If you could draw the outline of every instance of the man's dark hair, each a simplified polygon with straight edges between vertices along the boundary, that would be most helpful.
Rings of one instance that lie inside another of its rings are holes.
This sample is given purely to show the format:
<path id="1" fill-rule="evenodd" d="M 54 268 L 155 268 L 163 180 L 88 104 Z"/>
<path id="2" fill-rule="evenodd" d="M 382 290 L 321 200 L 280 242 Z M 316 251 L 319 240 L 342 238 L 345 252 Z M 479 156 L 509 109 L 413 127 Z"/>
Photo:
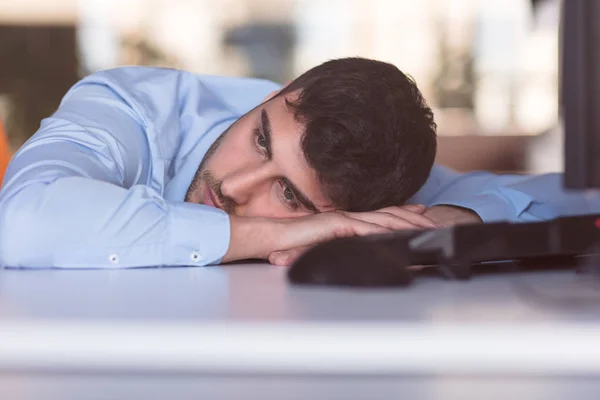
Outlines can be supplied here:
<path id="1" fill-rule="evenodd" d="M 301 142 L 304 154 L 310 166 L 316 170 L 324 194 L 331 200 L 333 206 L 348 211 L 370 211 L 389 206 L 403 204 L 418 191 L 428 178 L 436 153 L 436 127 L 432 111 L 427 105 L 414 81 L 392 64 L 361 58 L 346 58 L 326 62 L 308 71 L 296 79 L 281 91 L 278 96 L 298 92 L 298 99 L 286 102 L 294 113 L 296 120 L 306 126 Z"/>

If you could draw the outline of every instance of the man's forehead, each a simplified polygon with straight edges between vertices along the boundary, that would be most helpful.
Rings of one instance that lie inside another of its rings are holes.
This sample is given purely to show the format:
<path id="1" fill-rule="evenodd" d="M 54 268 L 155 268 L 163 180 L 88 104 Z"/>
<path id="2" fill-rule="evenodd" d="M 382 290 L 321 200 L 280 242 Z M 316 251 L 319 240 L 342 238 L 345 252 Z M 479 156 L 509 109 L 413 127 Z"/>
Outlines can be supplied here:
<path id="1" fill-rule="evenodd" d="M 287 104 L 296 102 L 298 96 L 296 92 L 292 92 L 284 95 L 275 96 L 272 100 L 266 102 L 259 108 L 267 110 L 272 121 L 277 120 L 278 123 L 285 126 L 290 125 L 294 125 L 298 129 L 303 130 L 303 125 L 295 120 L 293 109 Z"/>

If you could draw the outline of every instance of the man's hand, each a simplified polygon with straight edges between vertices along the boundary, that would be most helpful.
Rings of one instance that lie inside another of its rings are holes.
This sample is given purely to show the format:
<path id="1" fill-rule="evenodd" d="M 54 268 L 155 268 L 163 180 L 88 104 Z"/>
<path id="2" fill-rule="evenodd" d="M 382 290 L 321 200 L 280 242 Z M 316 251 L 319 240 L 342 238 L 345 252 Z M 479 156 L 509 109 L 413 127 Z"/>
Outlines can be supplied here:
<path id="1" fill-rule="evenodd" d="M 425 210 L 423 206 L 415 206 L 409 205 L 401 207 L 393 207 L 396 209 L 400 208 L 413 214 L 409 219 L 413 220 L 414 225 L 396 228 L 399 229 L 408 229 L 431 228 L 445 227 L 454 225 L 467 224 L 483 223 L 480 217 L 473 211 L 469 209 L 458 207 L 441 205 L 431 207 Z M 297 248 L 273 253 L 269 257 L 269 261 L 275 265 L 290 265 L 303 253 L 311 246 Z M 434 225 L 422 223 L 422 217 L 427 217 L 429 220 L 434 222 Z"/>
<path id="2" fill-rule="evenodd" d="M 437 206 L 433 206 L 427 209 L 423 214 L 425 216 L 436 222 L 441 227 L 446 227 L 456 225 L 484 223 L 477 213 L 469 209 L 453 206 L 439 205 Z"/>
<path id="3" fill-rule="evenodd" d="M 272 263 L 280 265 L 289 265 L 299 255 L 301 250 L 321 242 L 341 237 L 358 236 L 388 232 L 401 229 L 418 229 L 439 227 L 436 223 L 422 214 L 425 208 L 418 205 L 410 205 L 401 207 L 390 207 L 376 211 L 355 213 L 349 212 L 329 212 L 290 219 L 247 218 L 231 216 L 231 237 L 229 249 L 223 260 L 225 262 L 250 258 L 269 259 Z"/>

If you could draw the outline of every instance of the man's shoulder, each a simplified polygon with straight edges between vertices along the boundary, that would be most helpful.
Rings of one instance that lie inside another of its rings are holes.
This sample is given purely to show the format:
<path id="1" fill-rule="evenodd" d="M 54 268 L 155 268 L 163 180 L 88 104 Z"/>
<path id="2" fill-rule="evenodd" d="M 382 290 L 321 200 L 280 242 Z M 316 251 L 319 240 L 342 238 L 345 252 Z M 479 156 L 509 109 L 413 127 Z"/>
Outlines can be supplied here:
<path id="1" fill-rule="evenodd" d="M 272 92 L 280 89 L 281 85 L 271 81 L 259 78 L 202 74 L 171 68 L 140 66 L 124 66 L 100 71 L 92 74 L 80 81 L 79 85 L 92 83 L 105 85 L 116 91 L 124 98 L 135 98 L 139 101 L 148 101 L 148 99 L 157 97 L 163 100 L 171 94 L 184 99 L 189 98 L 209 98 L 216 102 L 222 103 L 236 113 L 242 114 L 259 104 Z"/>
<path id="2" fill-rule="evenodd" d="M 137 81 L 146 81 L 150 78 L 154 80 L 185 80 L 189 82 L 195 81 L 201 84 L 226 88 L 234 88 L 239 87 L 274 90 L 281 88 L 281 85 L 275 82 L 264 79 L 251 77 L 218 75 L 198 73 L 180 69 L 163 67 L 141 66 L 121 66 L 115 68 L 98 71 L 90 75 L 85 79 L 94 78 L 105 78 L 121 80 L 125 82 L 133 83 Z"/>

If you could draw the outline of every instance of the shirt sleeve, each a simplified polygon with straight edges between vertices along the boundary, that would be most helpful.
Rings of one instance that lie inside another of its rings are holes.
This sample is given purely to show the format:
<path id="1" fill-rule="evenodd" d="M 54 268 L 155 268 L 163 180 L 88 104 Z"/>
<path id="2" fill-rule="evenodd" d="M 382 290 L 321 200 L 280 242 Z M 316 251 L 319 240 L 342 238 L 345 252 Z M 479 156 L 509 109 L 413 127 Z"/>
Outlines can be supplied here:
<path id="1" fill-rule="evenodd" d="M 453 205 L 473 210 L 486 222 L 504 221 L 519 222 L 543 221 L 563 216 L 600 213 L 600 192 L 595 190 L 585 191 L 570 191 L 562 188 L 562 174 L 557 173 L 540 175 L 498 175 L 487 172 L 475 172 L 462 174 L 440 165 L 434 165 L 430 177 L 418 193 L 409 202 L 418 203 L 428 206 L 441 205 Z"/>
<path id="2" fill-rule="evenodd" d="M 70 90 L 54 115 L 44 120 L 38 132 L 19 150 L 10 163 L 0 195 L 0 265 L 12 267 L 109 268 L 122 267 L 201 265 L 218 263 L 228 249 L 230 232 L 228 215 L 221 210 L 201 205 L 166 201 L 162 196 L 160 185 L 152 184 L 165 166 L 160 164 L 160 157 L 153 157 L 148 131 L 163 129 L 168 125 L 152 125 L 154 121 L 167 121 L 176 107 L 160 108 L 149 99 L 145 110 L 125 93 L 127 85 L 137 85 L 141 97 L 169 102 L 174 101 L 180 80 L 176 73 L 147 69 L 136 83 L 130 81 L 131 76 L 115 72 L 99 73 L 81 81 Z M 114 83 L 119 75 L 125 84 Z"/>

